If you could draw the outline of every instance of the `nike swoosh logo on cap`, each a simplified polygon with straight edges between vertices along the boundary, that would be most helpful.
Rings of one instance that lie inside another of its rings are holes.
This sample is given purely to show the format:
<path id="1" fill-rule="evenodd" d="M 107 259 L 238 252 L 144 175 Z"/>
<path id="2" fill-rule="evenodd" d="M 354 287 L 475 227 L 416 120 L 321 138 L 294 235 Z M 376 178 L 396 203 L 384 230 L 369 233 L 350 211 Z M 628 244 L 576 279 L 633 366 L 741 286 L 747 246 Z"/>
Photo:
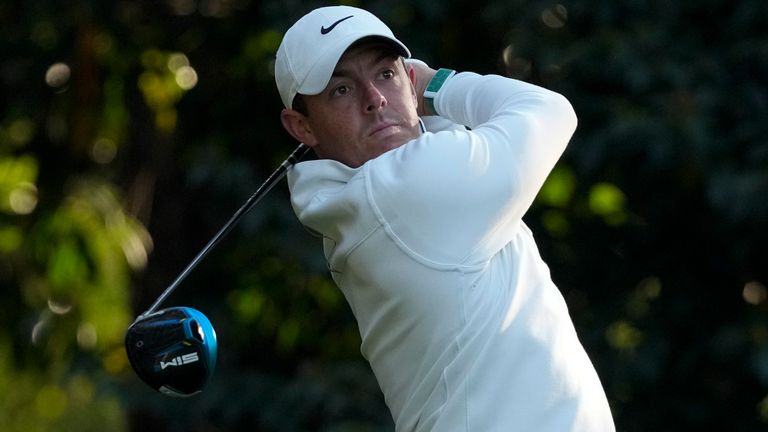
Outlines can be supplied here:
<path id="1" fill-rule="evenodd" d="M 351 15 L 337 21 L 332 24 L 327 28 L 323 26 L 321 26 L 320 32 L 323 36 L 324 35 L 330 32 L 340 23 L 348 19 L 353 17 L 353 15 Z"/>

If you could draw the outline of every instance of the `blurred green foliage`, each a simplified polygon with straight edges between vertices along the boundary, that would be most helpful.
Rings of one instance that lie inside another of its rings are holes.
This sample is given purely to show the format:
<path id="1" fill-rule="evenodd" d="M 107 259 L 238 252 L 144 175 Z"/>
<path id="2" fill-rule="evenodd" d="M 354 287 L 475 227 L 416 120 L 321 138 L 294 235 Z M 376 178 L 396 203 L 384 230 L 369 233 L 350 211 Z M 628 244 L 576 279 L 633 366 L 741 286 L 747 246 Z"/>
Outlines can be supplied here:
<path id="1" fill-rule="evenodd" d="M 271 193 L 166 302 L 199 308 L 211 318 L 219 336 L 219 368 L 203 394 L 182 400 L 165 398 L 139 382 L 128 366 L 122 346 L 123 332 L 134 316 L 146 308 L 295 145 L 279 125 L 280 101 L 273 84 L 272 59 L 285 28 L 320 2 L 231 0 L 98 1 L 5 0 L 0 3 L 0 387 L 0 431 L 174 431 L 263 430 L 385 431 L 393 427 L 370 370 L 361 358 L 356 326 L 344 299 L 327 276 L 319 241 L 303 230 L 292 214 L 284 184 Z M 351 1 L 380 15 L 420 58 L 433 65 L 506 75 L 557 90 L 571 99 L 581 123 L 569 147 L 527 216 L 586 346 L 601 375 L 620 431 L 714 430 L 753 431 L 768 428 L 768 122 L 768 3 L 759 0 L 680 2 L 630 0 L 389 2 Z"/>

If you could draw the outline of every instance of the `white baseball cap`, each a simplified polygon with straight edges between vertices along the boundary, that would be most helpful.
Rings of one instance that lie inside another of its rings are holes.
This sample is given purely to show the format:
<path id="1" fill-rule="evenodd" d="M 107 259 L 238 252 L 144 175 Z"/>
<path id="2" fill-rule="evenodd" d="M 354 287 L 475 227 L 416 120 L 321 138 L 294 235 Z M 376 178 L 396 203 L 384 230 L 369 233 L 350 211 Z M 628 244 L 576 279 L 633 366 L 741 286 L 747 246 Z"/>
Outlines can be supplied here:
<path id="1" fill-rule="evenodd" d="M 315 9 L 300 19 L 286 32 L 277 52 L 275 66 L 275 79 L 282 100 L 286 108 L 291 108 L 296 94 L 317 95 L 325 89 L 340 58 L 351 45 L 362 38 L 374 36 L 381 37 L 391 41 L 404 57 L 409 58 L 411 53 L 406 46 L 396 38 L 390 29 L 378 18 L 366 10 L 348 6 L 332 6 Z"/>

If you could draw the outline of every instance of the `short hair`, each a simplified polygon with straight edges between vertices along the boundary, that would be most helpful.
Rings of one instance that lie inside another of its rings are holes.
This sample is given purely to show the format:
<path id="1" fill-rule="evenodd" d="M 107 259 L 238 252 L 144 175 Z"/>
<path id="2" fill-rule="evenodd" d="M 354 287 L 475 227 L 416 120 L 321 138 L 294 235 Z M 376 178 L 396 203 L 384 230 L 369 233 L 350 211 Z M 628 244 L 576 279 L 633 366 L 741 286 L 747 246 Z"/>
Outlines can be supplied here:
<path id="1" fill-rule="evenodd" d="M 296 111 L 305 116 L 308 116 L 308 111 L 306 101 L 303 94 L 297 93 L 294 98 L 292 105 L 292 109 Z"/>

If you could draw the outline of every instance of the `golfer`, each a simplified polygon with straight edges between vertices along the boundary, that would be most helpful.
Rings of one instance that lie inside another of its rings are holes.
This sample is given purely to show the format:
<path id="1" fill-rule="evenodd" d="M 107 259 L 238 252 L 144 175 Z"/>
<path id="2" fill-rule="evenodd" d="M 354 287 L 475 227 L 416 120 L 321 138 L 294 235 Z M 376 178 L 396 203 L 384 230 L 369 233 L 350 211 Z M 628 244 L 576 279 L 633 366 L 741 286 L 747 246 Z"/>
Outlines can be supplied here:
<path id="1" fill-rule="evenodd" d="M 410 52 L 377 17 L 359 8 L 339 6 L 315 9 L 288 29 L 276 54 L 276 83 L 285 108 L 281 113 L 282 126 L 296 139 L 312 148 L 319 159 L 298 163 L 288 176 L 292 205 L 302 224 L 322 236 L 325 256 L 333 279 L 344 294 L 358 322 L 364 357 L 370 362 L 398 431 L 475 432 L 514 431 L 614 431 L 612 416 L 598 376 L 577 337 L 565 303 L 537 249 L 532 233 L 521 220 L 574 132 L 577 121 L 571 105 L 563 96 L 530 84 L 498 76 L 434 69 L 410 59 Z"/>

